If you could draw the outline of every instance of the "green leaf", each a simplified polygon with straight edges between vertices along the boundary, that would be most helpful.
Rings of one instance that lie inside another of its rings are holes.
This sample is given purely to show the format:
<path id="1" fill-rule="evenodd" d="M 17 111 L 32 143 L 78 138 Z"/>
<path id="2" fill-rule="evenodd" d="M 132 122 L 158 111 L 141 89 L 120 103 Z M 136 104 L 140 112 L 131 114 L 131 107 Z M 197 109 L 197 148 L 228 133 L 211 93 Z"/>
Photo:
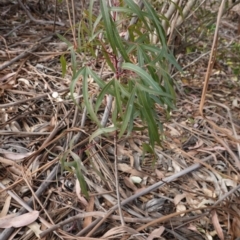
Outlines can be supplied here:
<path id="1" fill-rule="evenodd" d="M 79 155 L 78 155 L 72 151 L 69 151 L 70 156 L 71 155 L 75 162 L 79 163 L 81 167 L 82 170 L 83 168 L 84 172 L 88 173 L 87 172 L 87 170 L 82 163 L 81 159 L 80 159 Z"/>
<path id="2" fill-rule="evenodd" d="M 161 41 L 162 46 L 166 46 L 166 37 L 163 27 L 162 29 L 161 21 L 160 21 L 156 12 L 151 5 L 147 0 L 143 0 L 144 4 L 145 7 L 148 14 L 148 16 L 150 16 L 152 20 L 152 23 L 155 28 L 155 29 L 160 41 Z"/>
<path id="3" fill-rule="evenodd" d="M 96 73 L 89 68 L 87 66 L 87 70 L 89 74 L 99 86 L 100 88 L 104 88 L 106 85 L 106 83 L 100 78 L 99 77 Z"/>
<path id="4" fill-rule="evenodd" d="M 116 47 L 115 43 L 114 34 L 114 30 L 115 26 L 116 25 L 112 24 L 112 19 L 110 13 L 110 11 L 106 3 L 108 1 L 102 0 L 100 2 L 101 11 L 105 28 L 106 32 L 106 35 L 109 42 L 111 46 L 114 53 L 115 54 L 117 55 Z"/>
<path id="5" fill-rule="evenodd" d="M 122 118 L 123 113 L 122 109 L 123 103 L 121 99 L 120 93 L 120 89 L 119 85 L 120 85 L 118 81 L 116 80 L 114 80 L 114 86 L 115 96 L 116 106 L 119 111 L 120 111 L 120 115 Z"/>
<path id="6" fill-rule="evenodd" d="M 162 90 L 159 86 L 154 80 L 148 73 L 138 66 L 135 65 L 131 63 L 123 63 L 122 68 L 125 69 L 132 71 L 138 74 L 144 82 L 151 86 L 155 91 L 159 91 L 160 94 L 162 92 Z"/>
<path id="7" fill-rule="evenodd" d="M 129 99 L 127 104 L 125 113 L 123 117 L 123 122 L 120 130 L 119 137 L 120 139 L 121 137 L 124 133 L 129 123 L 133 110 L 135 97 L 137 96 L 135 96 L 136 90 L 138 88 L 134 87 L 131 93 L 131 95 Z"/>
<path id="8" fill-rule="evenodd" d="M 66 38 L 61 35 L 57 33 L 56 34 L 60 40 L 61 40 L 67 44 L 68 48 L 71 48 L 73 46 L 71 42 L 66 39 Z"/>
<path id="9" fill-rule="evenodd" d="M 73 72 L 73 76 L 75 76 L 77 69 L 77 64 L 75 50 L 72 48 L 70 49 L 71 53 L 71 63 Z"/>
<path id="10" fill-rule="evenodd" d="M 120 53 L 124 60 L 128 62 L 129 61 L 130 61 L 127 53 L 123 44 L 123 40 L 120 37 L 118 32 L 116 28 L 113 28 L 114 34 L 115 44 Z"/>
<path id="11" fill-rule="evenodd" d="M 125 0 L 126 4 L 130 7 L 131 11 L 136 14 L 139 19 L 144 23 L 148 30 L 150 30 L 149 25 L 145 19 L 146 15 L 146 13 L 142 11 L 142 9 L 132 0 Z"/>
<path id="12" fill-rule="evenodd" d="M 160 143 L 160 141 L 158 132 L 158 128 L 155 120 L 153 116 L 154 116 L 154 114 L 152 110 L 153 106 L 153 103 L 146 93 L 138 91 L 138 95 L 137 93 L 140 102 L 143 106 L 143 108 L 141 110 L 142 114 L 146 120 L 146 121 L 148 128 L 150 140 L 150 144 L 154 147 L 156 141 L 159 145 Z"/>
<path id="13" fill-rule="evenodd" d="M 63 56 L 65 55 L 61 55 L 60 60 L 61 65 L 62 69 L 62 76 L 64 77 L 66 73 L 66 66 L 67 66 L 65 57 Z"/>
<path id="14" fill-rule="evenodd" d="M 82 88 L 83 94 L 84 102 L 88 112 L 89 113 L 92 120 L 100 127 L 101 125 L 100 121 L 99 121 L 97 116 L 94 111 L 92 104 L 92 101 L 89 96 L 88 83 L 88 72 L 86 68 L 83 68 L 83 90 Z"/>
<path id="15" fill-rule="evenodd" d="M 147 93 L 158 96 L 162 96 L 170 99 L 174 99 L 172 95 L 168 93 L 163 92 L 163 90 L 160 94 L 159 92 L 154 90 L 155 89 L 151 89 L 147 87 L 142 84 L 137 84 L 138 89 L 139 89 Z"/>
<path id="16" fill-rule="evenodd" d="M 76 164 L 76 175 L 79 182 L 80 183 L 81 191 L 86 198 L 89 198 L 89 195 L 87 190 L 87 186 L 83 175 L 81 171 L 81 167 L 79 163 L 77 161 Z"/>
<path id="17" fill-rule="evenodd" d="M 110 92 L 114 92 L 110 90 L 112 89 L 110 89 L 113 85 L 114 80 L 111 80 L 109 83 L 104 86 L 104 88 L 103 88 L 98 96 L 95 107 L 95 112 L 97 112 L 99 108 L 102 103 L 102 101 L 105 95 Z"/>
<path id="18" fill-rule="evenodd" d="M 72 80 L 70 84 L 70 91 L 71 97 L 75 105 L 78 106 L 79 109 L 81 110 L 81 109 L 76 100 L 74 95 L 75 89 L 75 87 L 78 81 L 79 81 L 79 77 L 81 76 L 85 69 L 83 68 L 84 69 L 80 69 L 75 75 Z"/>
<path id="19" fill-rule="evenodd" d="M 117 128 L 115 127 L 107 127 L 105 128 L 100 128 L 98 129 L 90 136 L 89 141 L 90 142 L 95 138 L 103 134 L 105 134 L 113 132 L 117 130 Z"/>

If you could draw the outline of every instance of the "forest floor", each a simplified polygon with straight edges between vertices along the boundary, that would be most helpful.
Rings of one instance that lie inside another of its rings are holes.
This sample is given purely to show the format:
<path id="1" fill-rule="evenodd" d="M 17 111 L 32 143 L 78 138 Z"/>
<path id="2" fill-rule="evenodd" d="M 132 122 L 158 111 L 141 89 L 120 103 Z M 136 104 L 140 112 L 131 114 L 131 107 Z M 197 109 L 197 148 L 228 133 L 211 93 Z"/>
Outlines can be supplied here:
<path id="1" fill-rule="evenodd" d="M 194 51 L 179 53 L 176 57 L 183 69 L 183 73 L 172 73 L 177 85 L 177 106 L 168 120 L 160 109 L 159 115 L 162 119 L 164 131 L 161 146 L 157 146 L 153 154 L 143 154 L 143 143 L 148 142 L 148 136 L 143 132 L 136 132 L 119 140 L 117 146 L 119 192 L 123 217 L 119 211 L 114 166 L 114 137 L 101 137 L 99 142 L 88 140 L 97 127 L 88 119 L 83 123 L 84 112 L 76 107 L 69 94 L 72 73 L 68 46 L 52 32 L 57 32 L 72 42 L 72 34 L 69 28 L 67 13 L 61 5 L 56 15 L 57 24 L 53 24 L 55 9 L 54 4 L 49 4 L 47 9 L 33 1 L 28 1 L 26 10 L 13 1 L 1 2 L 0 35 L 0 197 L 0 240 L 17 239 L 104 239 L 233 239 L 240 237 L 240 202 L 239 198 L 240 166 L 240 74 L 239 58 L 240 54 L 240 39 L 236 32 L 237 25 L 229 16 L 225 17 L 220 27 L 218 56 L 211 75 L 204 108 L 205 119 L 199 113 L 199 106 L 214 32 L 196 44 Z M 76 177 L 75 169 L 84 177 L 88 190 L 88 199 L 81 192 L 80 185 Z M 63 78 L 60 58 L 63 54 L 68 61 L 66 74 Z M 81 92 L 81 79 L 76 88 L 79 104 L 83 99 Z M 98 87 L 92 82 L 90 92 L 95 92 Z M 95 71 L 101 71 L 95 62 Z M 108 72 L 102 72 L 103 76 L 108 76 Z M 103 115 L 100 108 L 99 119 Z M 79 55 L 79 61 L 85 57 Z"/>

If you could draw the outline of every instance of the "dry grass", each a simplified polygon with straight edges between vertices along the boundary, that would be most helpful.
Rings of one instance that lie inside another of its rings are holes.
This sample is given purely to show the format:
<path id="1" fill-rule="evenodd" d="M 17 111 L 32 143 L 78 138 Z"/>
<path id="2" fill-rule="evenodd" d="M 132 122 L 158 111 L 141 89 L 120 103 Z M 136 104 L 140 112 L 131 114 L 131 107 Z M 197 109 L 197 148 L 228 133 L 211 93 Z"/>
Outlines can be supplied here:
<path id="1" fill-rule="evenodd" d="M 114 137 L 103 137 L 98 141 L 89 142 L 89 136 L 97 129 L 88 118 L 84 121 L 86 114 L 77 108 L 69 96 L 69 86 L 71 79 L 71 70 L 70 63 L 65 77 L 63 79 L 58 58 L 64 53 L 68 56 L 67 47 L 52 33 L 53 25 L 46 23 L 29 22 L 25 12 L 15 4 L 10 2 L 1 5 L 2 9 L 0 48 L 1 59 L 0 88 L 0 188 L 0 201 L 1 217 L 14 213 L 22 214 L 34 210 L 39 211 L 39 216 L 31 228 L 25 226 L 26 219 L 20 218 L 23 226 L 0 230 L 0 239 L 36 239 L 39 235 L 44 239 L 154 239 L 220 239 L 233 239 L 240 236 L 239 224 L 240 218 L 239 204 L 240 142 L 240 102 L 239 83 L 229 69 L 220 64 L 216 64 L 210 85 L 204 110 L 208 120 L 201 118 L 198 112 L 201 95 L 203 77 L 208 60 L 207 55 L 201 55 L 200 60 L 190 65 L 193 60 L 199 58 L 199 53 L 184 56 L 181 60 L 187 64 L 188 77 L 175 75 L 183 91 L 178 97 L 177 108 L 173 113 L 170 120 L 163 118 L 161 108 L 158 112 L 164 123 L 164 136 L 161 147 L 156 147 L 156 153 L 143 155 L 142 144 L 149 141 L 144 132 L 137 132 L 114 143 Z M 72 165 L 73 161 L 79 161 L 88 188 L 89 198 L 85 198 L 82 194 Z M 120 215 L 117 203 L 114 164 L 114 147 L 117 147 L 119 192 L 122 204 L 123 220 Z M 54 5 L 49 8 L 44 14 L 31 10 L 33 16 L 44 21 L 53 21 Z M 64 26 L 56 25 L 56 31 L 62 33 L 68 31 L 66 11 L 57 14 L 57 20 L 61 19 Z M 76 88 L 79 104 L 83 101 L 81 94 L 81 79 Z M 93 83 L 91 91 L 96 94 L 97 90 Z M 37 7 L 35 2 L 31 1 L 28 6 Z M 63 168 L 62 160 L 68 163 L 68 167 Z M 65 35 L 71 41 L 71 33 Z M 99 118 L 103 115 L 100 109 Z"/>

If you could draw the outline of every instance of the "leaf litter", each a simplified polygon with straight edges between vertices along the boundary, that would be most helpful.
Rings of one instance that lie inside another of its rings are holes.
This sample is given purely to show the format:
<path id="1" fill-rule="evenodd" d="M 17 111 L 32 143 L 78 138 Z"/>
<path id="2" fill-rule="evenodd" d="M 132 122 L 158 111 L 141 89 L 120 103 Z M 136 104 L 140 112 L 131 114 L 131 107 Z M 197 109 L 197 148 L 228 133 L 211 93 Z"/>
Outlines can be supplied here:
<path id="1" fill-rule="evenodd" d="M 239 83 L 229 69 L 224 68 L 220 64 L 215 66 L 207 95 L 207 103 L 204 109 L 208 121 L 200 116 L 198 109 L 201 97 L 203 73 L 205 73 L 208 56 L 198 52 L 180 58 L 186 65 L 184 75 L 175 75 L 175 79 L 181 79 L 179 86 L 184 90 L 178 94 L 177 108 L 173 111 L 170 119 L 165 119 L 159 111 L 164 123 L 164 136 L 161 147 L 156 147 L 155 153 L 143 153 L 143 145 L 149 141 L 144 131 L 125 136 L 117 143 L 119 179 L 123 216 L 126 225 L 121 227 L 119 210 L 115 207 L 117 203 L 114 163 L 114 146 L 113 135 L 107 138 L 103 135 L 99 141 L 89 140 L 96 128 L 89 119 L 84 117 L 86 113 L 77 109 L 69 96 L 69 86 L 72 74 L 70 66 L 63 78 L 59 62 L 60 55 L 66 54 L 67 46 L 51 33 L 53 25 L 41 25 L 28 21 L 21 25 L 19 16 L 15 13 L 25 16 L 24 10 L 16 10 L 14 3 L 4 4 L 5 29 L 1 29 L 6 43 L 1 51 L 0 98 L 1 119 L 0 124 L 0 139 L 1 143 L 0 156 L 1 195 L 0 202 L 1 210 L 0 227 L 6 230 L 0 229 L 0 239 L 23 239 L 157 239 L 234 239 L 240 236 L 239 224 L 240 218 L 239 204 L 240 138 Z M 89 198 L 85 198 L 75 171 L 75 163 L 87 183 Z M 89 80 L 89 94 L 96 95 L 99 88 Z M 64 23 L 55 27 L 61 32 L 66 32 L 68 28 Z M 196 168 L 185 173 L 184 170 L 198 163 Z M 79 90 L 83 84 L 80 78 L 75 87 Z M 76 92 L 77 100 L 81 103 L 84 97 Z M 156 183 L 161 183 L 158 187 L 151 189 Z M 37 3 L 31 0 L 30 7 Z M 226 37 L 223 30 L 220 37 Z M 15 27 L 15 35 L 10 32 Z M 13 26 L 14 20 L 19 27 Z M 110 75 L 106 70 L 103 75 Z M 31 31 L 32 26 L 37 33 Z M 192 64 L 192 60 L 200 59 Z M 35 12 L 38 17 L 43 15 Z M 139 128 L 141 123 L 137 122 Z"/>

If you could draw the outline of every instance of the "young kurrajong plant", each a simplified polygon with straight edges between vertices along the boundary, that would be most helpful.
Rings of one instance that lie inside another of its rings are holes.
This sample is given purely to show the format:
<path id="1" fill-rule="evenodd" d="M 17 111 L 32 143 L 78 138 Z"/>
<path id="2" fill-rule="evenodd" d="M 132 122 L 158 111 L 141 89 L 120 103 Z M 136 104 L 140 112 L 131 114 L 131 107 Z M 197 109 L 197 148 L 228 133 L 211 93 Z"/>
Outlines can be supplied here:
<path id="1" fill-rule="evenodd" d="M 132 0 L 127 0 L 123 1 L 117 6 L 108 6 L 104 0 L 100 1 L 100 13 L 98 17 L 92 15 L 92 3 L 87 14 L 89 22 L 81 22 L 81 26 L 79 34 L 79 46 L 78 51 L 84 52 L 89 55 L 92 54 L 94 58 L 99 56 L 94 56 L 96 48 L 104 59 L 103 64 L 107 64 L 114 77 L 108 81 L 104 81 L 88 66 L 82 66 L 80 70 L 74 70 L 74 74 L 71 86 L 71 92 L 73 96 L 76 83 L 81 75 L 83 79 L 83 90 L 84 103 L 86 107 L 90 118 L 98 125 L 99 129 L 94 135 L 120 130 L 118 136 L 120 138 L 127 132 L 129 134 L 135 129 L 134 122 L 139 117 L 148 131 L 150 145 L 160 144 L 160 136 L 159 132 L 162 123 L 159 120 L 156 105 L 160 105 L 168 111 L 174 108 L 175 98 L 175 94 L 173 86 L 173 82 L 169 75 L 167 67 L 169 63 L 180 69 L 173 56 L 168 49 L 166 41 L 166 37 L 157 14 L 150 4 L 145 0 L 138 5 Z M 102 125 L 98 117 L 98 111 L 106 95 L 111 95 L 114 99 L 111 120 L 114 126 L 110 128 Z M 88 81 L 90 77 L 98 84 L 100 91 L 94 106 L 89 93 Z M 156 34 L 160 44 L 152 44 L 150 34 Z M 76 61 L 75 54 L 72 49 L 72 62 Z M 130 21 L 133 16 L 137 19 L 132 25 Z M 77 66 L 76 62 L 73 66 Z"/>
<path id="2" fill-rule="evenodd" d="M 85 12 L 85 18 L 79 24 L 77 41 L 78 45 L 76 49 L 62 36 L 59 37 L 67 43 L 71 52 L 71 58 L 73 74 L 70 90 L 73 101 L 77 104 L 74 94 L 76 85 L 80 78 L 82 78 L 82 83 L 83 105 L 86 109 L 89 117 L 99 128 L 91 135 L 90 141 L 100 135 L 118 131 L 118 136 L 119 140 L 126 132 L 129 136 L 133 131 L 147 131 L 149 138 L 149 148 L 154 149 L 155 144 L 160 144 L 160 138 L 162 131 L 162 125 L 158 116 L 157 107 L 160 106 L 168 113 L 174 108 L 175 102 L 175 94 L 173 86 L 173 82 L 168 71 L 168 65 L 171 64 L 180 70 L 180 68 L 169 50 L 167 46 L 166 37 L 158 15 L 151 5 L 147 0 L 141 0 L 138 5 L 132 0 L 119 1 L 118 5 L 107 6 L 106 0 L 100 0 L 100 12 L 98 16 L 93 15 L 93 0 L 91 0 L 89 6 L 89 10 Z M 82 62 L 80 67 L 76 59 L 78 53 L 85 55 L 86 59 L 102 59 L 102 68 L 108 66 L 108 73 L 110 70 L 113 76 L 110 80 L 103 80 L 100 74 L 96 73 L 89 63 L 90 61 Z M 92 96 L 89 92 L 89 79 L 93 80 L 99 86 L 99 94 Z M 107 95 L 108 103 L 102 120 L 98 119 L 98 111 Z M 136 119 L 141 120 L 143 126 L 141 129 L 136 127 L 134 123 Z M 160 42 L 158 44 L 152 43 L 151 40 L 154 34 Z M 67 67 L 63 55 L 61 59 L 63 71 Z M 107 127 L 106 122 L 112 123 Z M 78 105 L 80 109 L 83 107 Z"/>

